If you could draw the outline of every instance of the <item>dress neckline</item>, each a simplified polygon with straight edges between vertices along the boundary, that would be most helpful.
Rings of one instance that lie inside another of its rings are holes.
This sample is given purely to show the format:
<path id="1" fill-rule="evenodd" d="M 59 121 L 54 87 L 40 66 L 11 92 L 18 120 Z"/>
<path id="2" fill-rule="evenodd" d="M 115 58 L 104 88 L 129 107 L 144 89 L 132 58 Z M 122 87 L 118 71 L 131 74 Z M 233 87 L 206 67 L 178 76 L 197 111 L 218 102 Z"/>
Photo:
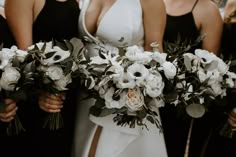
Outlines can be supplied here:
<path id="1" fill-rule="evenodd" d="M 101 19 L 97 26 L 97 29 L 95 34 L 97 34 L 98 31 L 103 23 L 104 19 L 108 16 L 111 11 L 117 4 L 119 0 L 116 0 L 106 12 Z"/>

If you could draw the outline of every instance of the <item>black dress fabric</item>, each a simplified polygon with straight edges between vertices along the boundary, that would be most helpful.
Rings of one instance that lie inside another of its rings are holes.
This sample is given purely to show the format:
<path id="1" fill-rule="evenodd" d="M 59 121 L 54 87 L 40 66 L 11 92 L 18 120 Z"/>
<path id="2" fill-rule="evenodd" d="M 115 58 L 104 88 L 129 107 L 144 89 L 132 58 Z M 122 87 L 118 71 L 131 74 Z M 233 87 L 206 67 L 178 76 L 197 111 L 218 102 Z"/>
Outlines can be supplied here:
<path id="1" fill-rule="evenodd" d="M 73 37 L 78 37 L 78 18 L 79 12 L 78 3 L 74 0 L 68 0 L 64 2 L 59 2 L 55 0 L 46 0 L 45 5 L 42 10 L 39 14 L 34 23 L 33 28 L 33 39 L 34 43 L 37 42 L 44 40 L 42 41 L 49 41 L 53 39 L 61 40 L 64 39 L 69 39 Z"/>
<path id="2" fill-rule="evenodd" d="M 166 24 L 164 35 L 164 42 L 168 44 L 169 43 L 176 43 L 179 38 L 181 42 L 185 42 L 187 44 L 193 44 L 199 36 L 200 34 L 198 30 L 194 20 L 193 13 L 192 13 L 198 1 L 199 0 L 196 0 L 196 1 L 193 6 L 191 11 L 183 15 L 177 16 L 167 15 L 167 19 Z M 194 45 L 191 50 L 198 48 L 200 48 L 200 45 Z"/>
<path id="3" fill-rule="evenodd" d="M 182 157 L 184 156 L 187 139 L 188 134 L 191 120 L 191 117 L 187 115 L 185 110 L 177 110 L 176 106 L 170 104 L 166 104 L 164 108 L 160 108 L 160 112 L 164 134 L 168 155 L 168 157 Z M 198 0 L 196 0 L 190 12 L 180 16 L 173 16 L 167 15 L 167 21 L 164 36 L 164 42 L 171 43 L 176 43 L 176 41 L 180 39 L 180 41 L 185 43 L 190 44 L 194 43 L 197 38 L 199 37 L 200 33 L 195 23 L 193 14 L 192 13 L 194 9 L 197 4 Z M 189 157 L 199 157 L 201 153 L 202 148 L 208 135 L 210 129 L 209 124 L 211 119 L 211 115 L 207 115 L 205 114 L 202 118 L 194 119 L 192 133 L 190 141 L 189 152 Z M 193 53 L 196 48 L 201 48 L 201 41 L 199 43 L 193 46 L 189 51 Z"/>
<path id="4" fill-rule="evenodd" d="M 207 146 L 206 152 L 204 157 L 224 157 L 222 156 L 229 157 L 235 157 L 236 153 L 236 148 L 235 150 L 236 142 L 236 136 L 235 132 L 233 138 L 229 138 L 221 136 L 219 133 L 223 126 L 227 121 L 228 117 L 227 115 L 222 113 L 219 117 L 222 117 L 218 121 L 218 127 L 215 127 L 213 131 L 212 132 L 211 137 Z M 230 60 L 234 62 L 233 65 L 230 66 L 230 70 L 234 72 L 236 72 L 236 66 L 235 62 L 236 56 L 236 46 L 235 42 L 236 32 L 236 23 L 226 23 L 225 22 L 222 36 L 221 51 L 223 57 L 226 61 Z M 230 92 L 232 93 L 228 93 L 226 98 L 227 102 L 227 108 L 224 108 L 222 111 L 228 112 L 232 110 L 236 105 L 236 93 L 234 92 Z"/>
<path id="5" fill-rule="evenodd" d="M 3 47 L 8 48 L 12 47 L 11 46 L 16 44 L 13 36 L 8 26 L 6 19 L 2 16 L 0 14 L 0 44 L 3 43 Z"/>
<path id="6" fill-rule="evenodd" d="M 64 123 L 64 127 L 58 130 L 52 131 L 47 128 L 42 128 L 42 124 L 45 118 L 48 114 L 39 108 L 38 101 L 38 96 L 33 93 L 29 97 L 29 101 L 22 105 L 20 104 L 17 112 L 24 127 L 26 131 L 21 133 L 17 136 L 9 137 L 5 135 L 5 129 L 0 129 L 0 143 L 4 151 L 2 153 L 7 155 L 9 157 L 21 156 L 28 157 L 70 157 L 71 151 L 72 140 L 74 133 L 73 134 L 74 129 L 76 105 L 75 100 L 77 96 L 79 87 L 77 85 L 78 81 L 75 81 L 69 88 L 66 94 L 66 99 L 64 103 L 63 107 L 61 111 L 63 117 Z M 78 4 L 75 0 L 68 0 L 64 2 L 59 2 L 55 0 L 46 0 L 43 8 L 36 19 L 33 26 L 33 42 L 36 43 L 40 41 L 50 41 L 53 39 L 57 40 L 70 39 L 74 37 L 78 37 L 78 19 L 80 11 Z M 7 125 L 1 122 L 2 126 Z"/>

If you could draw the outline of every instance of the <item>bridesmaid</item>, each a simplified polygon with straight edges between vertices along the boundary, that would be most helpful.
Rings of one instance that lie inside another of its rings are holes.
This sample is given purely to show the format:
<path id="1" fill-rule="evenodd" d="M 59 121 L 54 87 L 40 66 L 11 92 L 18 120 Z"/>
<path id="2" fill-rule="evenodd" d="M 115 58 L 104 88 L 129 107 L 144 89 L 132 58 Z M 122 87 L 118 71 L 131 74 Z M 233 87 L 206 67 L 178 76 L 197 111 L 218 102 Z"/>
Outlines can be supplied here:
<path id="1" fill-rule="evenodd" d="M 43 93 L 39 98 L 34 97 L 25 104 L 18 107 L 16 112 L 16 106 L 9 108 L 9 105 L 6 109 L 6 113 L 1 116 L 14 117 L 15 112 L 19 113 L 19 115 L 23 124 L 27 131 L 16 137 L 6 137 L 5 141 L 0 140 L 4 143 L 6 149 L 0 149 L 13 154 L 7 156 L 31 156 L 50 157 L 54 156 L 61 157 L 69 157 L 73 135 L 74 114 L 75 108 L 74 100 L 76 92 L 71 90 L 66 95 L 67 98 L 65 102 L 60 97 L 47 93 Z M 75 0 L 6 0 L 5 5 L 5 12 L 7 21 L 16 41 L 17 46 L 21 49 L 25 49 L 29 46 L 40 41 L 49 41 L 53 39 L 59 40 L 68 39 L 78 36 L 78 18 L 80 11 L 78 2 Z M 64 128 L 56 131 L 51 131 L 47 129 L 42 129 L 40 123 L 48 112 L 58 112 L 61 111 L 64 119 L 65 124 Z M 47 102 L 58 100 L 57 105 L 51 105 Z M 32 149 L 33 155 L 27 150 Z M 19 152 L 13 150 L 15 149 L 19 150 Z"/>
<path id="2" fill-rule="evenodd" d="M 205 49 L 216 54 L 219 54 L 221 34 L 222 33 L 223 23 L 220 13 L 217 6 L 211 1 L 207 0 L 164 0 L 165 6 L 166 6 L 167 18 L 166 26 L 164 36 L 164 42 L 169 43 L 174 43 L 179 39 L 183 42 L 187 42 L 187 44 L 194 43 L 197 38 L 201 35 L 205 35 L 204 40 L 200 43 L 191 48 L 190 52 L 194 52 L 194 49 L 199 48 Z M 180 157 L 184 156 L 187 137 L 190 125 L 190 117 L 186 115 L 179 115 L 176 110 L 176 107 L 171 105 L 166 104 L 164 108 L 161 109 L 161 115 L 162 119 L 165 138 L 169 157 Z M 204 116 L 202 120 L 197 118 L 194 122 L 190 146 L 190 157 L 196 157 L 200 156 L 201 148 L 204 142 L 207 135 L 207 123 L 210 119 L 208 117 Z M 167 49 L 164 47 L 164 51 Z M 204 129 L 200 129 L 204 127 Z"/>

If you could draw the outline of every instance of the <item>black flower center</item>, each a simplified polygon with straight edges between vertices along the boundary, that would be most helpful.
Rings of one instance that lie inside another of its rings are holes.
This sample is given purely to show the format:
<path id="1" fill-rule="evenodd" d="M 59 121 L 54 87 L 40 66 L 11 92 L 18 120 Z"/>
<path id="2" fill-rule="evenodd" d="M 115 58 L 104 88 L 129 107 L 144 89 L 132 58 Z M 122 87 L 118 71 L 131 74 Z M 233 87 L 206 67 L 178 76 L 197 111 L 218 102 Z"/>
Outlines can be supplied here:
<path id="1" fill-rule="evenodd" d="M 136 72 L 135 71 L 134 76 L 139 77 L 143 76 L 142 75 L 140 72 Z"/>
<path id="2" fill-rule="evenodd" d="M 61 60 L 61 56 L 59 55 L 55 55 L 53 59 L 55 61 L 59 60 L 60 58 Z"/>
<path id="3" fill-rule="evenodd" d="M 114 94 L 113 93 L 112 99 L 116 101 L 120 100 L 120 95 Z"/>

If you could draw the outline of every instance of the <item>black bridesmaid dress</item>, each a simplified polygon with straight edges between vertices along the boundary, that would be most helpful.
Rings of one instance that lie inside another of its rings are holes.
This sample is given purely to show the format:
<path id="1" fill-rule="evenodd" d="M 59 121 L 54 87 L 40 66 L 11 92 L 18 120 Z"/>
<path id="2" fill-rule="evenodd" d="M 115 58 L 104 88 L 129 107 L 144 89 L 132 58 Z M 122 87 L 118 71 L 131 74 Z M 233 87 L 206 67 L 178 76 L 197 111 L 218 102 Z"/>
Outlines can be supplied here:
<path id="1" fill-rule="evenodd" d="M 53 131 L 46 128 L 42 128 L 42 124 L 45 117 L 48 113 L 45 112 L 39 108 L 38 103 L 38 95 L 31 95 L 26 103 L 20 106 L 19 107 L 17 112 L 26 131 L 21 133 L 20 135 L 11 137 L 4 135 L 4 130 L 2 130 L 2 134 L 0 136 L 0 146 L 4 145 L 4 151 L 8 157 L 22 156 L 27 157 L 70 157 L 72 141 L 74 133 L 73 134 L 74 129 L 76 105 L 75 100 L 77 96 L 78 92 L 78 87 L 77 85 L 78 81 L 75 81 L 75 83 L 69 87 L 69 89 L 66 94 L 66 99 L 63 108 L 61 112 L 64 120 L 64 127 L 58 130 Z M 60 2 L 55 0 L 45 0 L 45 4 L 35 21 L 33 25 L 33 43 L 36 43 L 40 41 L 50 41 L 53 39 L 59 41 L 65 39 L 70 39 L 74 37 L 78 37 L 78 19 L 80 11 L 78 3 L 74 0 L 68 0 L 64 2 Z"/>
<path id="2" fill-rule="evenodd" d="M 5 18 L 4 17 L 0 15 L 0 44 L 3 44 L 3 47 L 8 48 L 12 47 L 11 46 L 16 44 L 13 36 L 9 28 Z"/>

